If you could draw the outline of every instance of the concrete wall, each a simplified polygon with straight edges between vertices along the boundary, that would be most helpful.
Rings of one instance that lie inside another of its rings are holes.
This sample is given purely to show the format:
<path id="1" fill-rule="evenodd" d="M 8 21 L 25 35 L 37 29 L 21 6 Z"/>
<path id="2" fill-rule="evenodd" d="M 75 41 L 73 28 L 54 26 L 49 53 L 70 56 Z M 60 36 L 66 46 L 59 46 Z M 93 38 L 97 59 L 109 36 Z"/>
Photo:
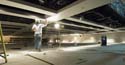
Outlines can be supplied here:
<path id="1" fill-rule="evenodd" d="M 95 42 L 95 39 L 93 35 L 89 34 L 71 34 L 69 35 L 62 35 L 61 38 L 61 43 L 91 43 Z"/>
<path id="2" fill-rule="evenodd" d="M 10 42 L 10 36 L 3 36 L 4 43 L 5 42 Z M 1 42 L 1 37 L 0 40 Z"/>
<path id="3" fill-rule="evenodd" d="M 98 41 L 99 41 L 101 36 L 104 35 L 108 36 L 107 37 L 107 42 L 110 43 L 125 43 L 125 32 L 118 32 L 116 33 L 110 33 L 104 34 L 106 33 L 102 34 L 95 34 L 97 42 Z"/>
<path id="4" fill-rule="evenodd" d="M 60 36 L 61 40 L 60 38 L 61 42 L 62 43 L 96 43 L 100 42 L 101 38 L 102 35 L 106 35 L 107 37 L 107 42 L 110 43 L 125 43 L 125 32 L 120 32 L 116 33 L 112 33 L 100 34 L 70 34 L 62 35 Z M 4 41 L 7 42 L 11 42 L 12 40 L 10 39 L 14 36 L 4 36 Z M 24 40 L 24 39 L 20 37 L 20 41 L 23 43 L 24 42 L 31 41 L 32 40 L 33 43 L 33 38 L 31 39 L 28 39 L 28 38 Z M 53 37 L 52 35 L 50 39 L 51 39 L 52 42 L 52 38 L 56 38 L 58 36 L 55 35 Z"/>
<path id="5" fill-rule="evenodd" d="M 3 36 L 3 39 L 6 44 L 20 44 L 29 43 L 33 43 L 34 39 L 33 41 L 33 36 L 30 37 L 26 36 L 27 37 L 23 36 Z M 0 40 L 1 42 L 1 38 Z"/>
<path id="6" fill-rule="evenodd" d="M 61 43 L 96 43 L 100 42 L 101 38 L 102 35 L 106 35 L 107 37 L 107 42 L 110 43 L 125 43 L 125 32 L 119 32 L 115 33 L 108 33 L 104 34 L 106 33 L 100 34 L 73 34 L 61 35 L 60 39 L 61 37 Z"/>

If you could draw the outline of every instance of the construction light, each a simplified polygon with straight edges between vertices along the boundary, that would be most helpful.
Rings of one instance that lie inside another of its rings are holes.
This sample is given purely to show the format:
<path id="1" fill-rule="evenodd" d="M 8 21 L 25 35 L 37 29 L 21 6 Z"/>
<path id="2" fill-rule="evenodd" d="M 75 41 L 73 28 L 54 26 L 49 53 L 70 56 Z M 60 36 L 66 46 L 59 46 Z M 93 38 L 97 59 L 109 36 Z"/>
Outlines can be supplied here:
<path id="1" fill-rule="evenodd" d="M 55 29 L 60 29 L 60 25 L 61 24 L 57 23 L 54 25 Z"/>

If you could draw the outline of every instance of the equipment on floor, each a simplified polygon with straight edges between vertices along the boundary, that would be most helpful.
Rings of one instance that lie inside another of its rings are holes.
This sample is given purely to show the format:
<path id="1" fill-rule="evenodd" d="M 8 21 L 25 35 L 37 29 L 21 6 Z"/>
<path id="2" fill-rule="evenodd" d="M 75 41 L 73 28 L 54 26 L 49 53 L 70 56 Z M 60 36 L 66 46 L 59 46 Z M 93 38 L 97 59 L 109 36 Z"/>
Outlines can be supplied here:
<path id="1" fill-rule="evenodd" d="M 5 63 L 7 63 L 7 57 L 6 52 L 6 48 L 3 38 L 2 27 L 0 22 L 0 41 L 2 45 L 3 52 L 0 53 L 0 56 L 5 59 Z"/>
<path id="2" fill-rule="evenodd" d="M 101 38 L 101 46 L 107 46 L 107 39 L 106 35 L 103 35 Z"/>

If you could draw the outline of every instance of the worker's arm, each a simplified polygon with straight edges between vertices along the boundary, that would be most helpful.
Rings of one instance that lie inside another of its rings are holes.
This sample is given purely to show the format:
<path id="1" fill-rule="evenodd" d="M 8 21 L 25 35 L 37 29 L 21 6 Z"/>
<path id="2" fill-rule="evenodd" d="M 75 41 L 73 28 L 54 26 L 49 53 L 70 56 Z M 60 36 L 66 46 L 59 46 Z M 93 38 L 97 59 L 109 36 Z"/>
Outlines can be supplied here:
<path id="1" fill-rule="evenodd" d="M 48 22 L 46 18 L 45 20 L 45 26 L 49 25 L 48 24 Z"/>
<path id="2" fill-rule="evenodd" d="M 46 27 L 48 23 L 49 22 L 45 19 L 44 23 L 43 21 L 42 27 Z"/>
<path id="3" fill-rule="evenodd" d="M 35 25 L 33 25 L 32 30 L 33 31 L 35 32 L 36 30 Z"/>
<path id="4" fill-rule="evenodd" d="M 31 28 L 33 29 L 31 30 L 35 32 L 37 30 L 35 28 Z"/>

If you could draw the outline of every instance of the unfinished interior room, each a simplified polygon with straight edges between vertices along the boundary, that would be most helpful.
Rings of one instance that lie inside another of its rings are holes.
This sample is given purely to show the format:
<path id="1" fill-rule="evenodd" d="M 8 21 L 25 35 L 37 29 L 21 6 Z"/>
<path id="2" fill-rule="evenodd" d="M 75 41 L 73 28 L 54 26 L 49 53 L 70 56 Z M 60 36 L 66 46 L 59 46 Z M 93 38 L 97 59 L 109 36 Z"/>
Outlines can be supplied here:
<path id="1" fill-rule="evenodd" d="M 0 65 L 125 65 L 125 0 L 0 0 Z"/>

